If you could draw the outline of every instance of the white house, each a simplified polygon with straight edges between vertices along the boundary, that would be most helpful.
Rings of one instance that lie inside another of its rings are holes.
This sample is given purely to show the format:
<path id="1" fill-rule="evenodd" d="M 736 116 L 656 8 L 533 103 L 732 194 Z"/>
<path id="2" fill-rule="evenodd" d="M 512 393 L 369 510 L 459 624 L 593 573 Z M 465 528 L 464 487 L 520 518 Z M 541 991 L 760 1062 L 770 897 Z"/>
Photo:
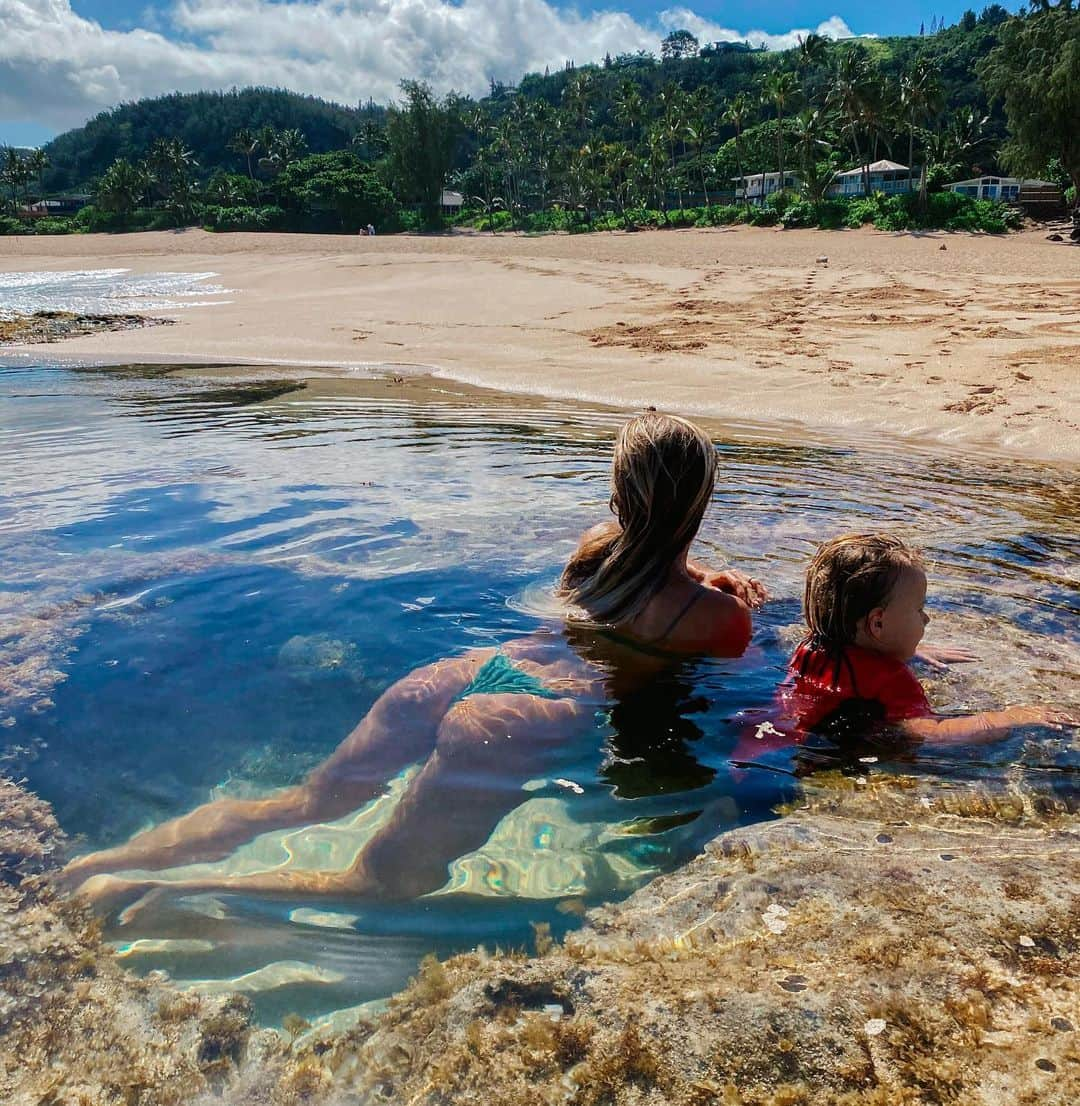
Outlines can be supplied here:
<path id="1" fill-rule="evenodd" d="M 783 187 L 780 183 L 780 172 L 772 172 L 749 174 L 732 178 L 735 185 L 735 198 L 737 202 L 747 201 L 754 204 L 761 204 L 767 197 L 783 188 L 797 191 L 801 186 L 801 180 L 797 173 L 785 171 Z"/>
<path id="2" fill-rule="evenodd" d="M 905 192 L 918 188 L 918 177 L 913 177 L 908 167 L 895 162 L 883 159 L 871 163 L 868 168 L 870 193 L 879 192 L 888 194 Z M 827 190 L 827 197 L 846 197 L 863 195 L 865 186 L 863 166 L 836 173 Z"/>
<path id="3" fill-rule="evenodd" d="M 950 183 L 945 186 L 947 190 L 979 199 L 989 199 L 1014 202 L 1020 199 L 1041 199 L 1052 202 L 1060 202 L 1061 198 L 1060 190 L 1054 183 L 1028 178 L 986 176 Z M 1036 195 L 1029 196 L 1029 192 Z"/>
<path id="4" fill-rule="evenodd" d="M 446 190 L 441 191 L 440 205 L 442 210 L 442 214 L 447 216 L 456 215 L 464 205 L 464 197 L 462 193 L 456 191 Z"/>

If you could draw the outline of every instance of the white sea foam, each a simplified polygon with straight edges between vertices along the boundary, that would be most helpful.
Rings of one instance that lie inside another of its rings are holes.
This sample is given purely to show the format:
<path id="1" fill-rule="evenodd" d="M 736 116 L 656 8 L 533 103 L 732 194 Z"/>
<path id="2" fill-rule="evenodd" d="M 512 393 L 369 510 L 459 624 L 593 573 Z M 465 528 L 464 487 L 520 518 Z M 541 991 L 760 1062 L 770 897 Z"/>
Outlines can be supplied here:
<path id="1" fill-rule="evenodd" d="M 111 268 L 105 269 L 42 272 L 18 272 L 0 273 L 0 319 L 52 309 L 91 314 L 120 314 L 208 305 L 227 301 L 220 298 L 230 291 L 219 284 L 206 283 L 218 274 L 211 272 L 182 273 L 172 272 L 133 274 L 130 269 Z"/>

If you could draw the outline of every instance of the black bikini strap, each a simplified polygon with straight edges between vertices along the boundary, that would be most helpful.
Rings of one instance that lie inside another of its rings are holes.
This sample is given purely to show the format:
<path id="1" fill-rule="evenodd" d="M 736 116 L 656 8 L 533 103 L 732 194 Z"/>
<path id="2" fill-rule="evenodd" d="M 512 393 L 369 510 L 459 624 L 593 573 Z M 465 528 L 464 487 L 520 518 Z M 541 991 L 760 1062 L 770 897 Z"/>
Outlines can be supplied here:
<path id="1" fill-rule="evenodd" d="M 666 639 L 704 593 L 704 588 L 698 588 L 685 605 L 676 615 L 669 625 L 661 634 L 649 639 L 652 644 Z"/>

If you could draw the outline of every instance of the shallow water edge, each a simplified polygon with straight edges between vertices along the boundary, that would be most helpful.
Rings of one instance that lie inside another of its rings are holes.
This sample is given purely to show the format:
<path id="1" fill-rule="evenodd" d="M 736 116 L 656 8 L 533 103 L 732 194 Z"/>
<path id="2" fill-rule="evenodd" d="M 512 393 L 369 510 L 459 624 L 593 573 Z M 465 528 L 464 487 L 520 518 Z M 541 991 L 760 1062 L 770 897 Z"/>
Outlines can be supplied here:
<path id="1" fill-rule="evenodd" d="M 252 1029 L 250 1007 L 242 997 L 183 995 L 158 978 L 138 979 L 121 970 L 85 913 L 54 895 L 48 881 L 60 845 L 47 806 L 9 784 L 0 784 L 0 924 L 4 991 L 0 1006 L 0 1090 L 5 1102 L 155 1103 L 431 1103 L 476 1100 L 511 1106 L 539 1102 L 612 1103 L 876 1106 L 949 1102 L 1070 1106 L 1080 1094 L 1080 905 L 1080 821 L 1074 812 L 1032 804 L 1022 793 L 975 792 L 946 799 L 913 780 L 879 778 L 866 783 L 824 778 L 783 821 L 724 833 L 686 867 L 660 877 L 620 905 L 594 910 L 560 946 L 538 929 L 533 955 L 479 951 L 423 964 L 415 981 L 380 1014 L 359 1009 L 315 1028 L 297 1020 L 279 1032 Z"/>

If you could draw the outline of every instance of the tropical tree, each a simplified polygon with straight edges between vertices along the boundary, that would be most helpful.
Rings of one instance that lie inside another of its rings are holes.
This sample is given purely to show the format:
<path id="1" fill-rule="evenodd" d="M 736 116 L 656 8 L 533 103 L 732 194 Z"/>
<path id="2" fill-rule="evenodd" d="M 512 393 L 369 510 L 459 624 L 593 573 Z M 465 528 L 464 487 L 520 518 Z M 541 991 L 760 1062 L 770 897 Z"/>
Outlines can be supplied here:
<path id="1" fill-rule="evenodd" d="M 763 83 L 763 95 L 775 109 L 777 114 L 777 150 L 779 177 L 779 188 L 783 188 L 785 183 L 784 110 L 791 105 L 798 93 L 798 84 L 795 74 L 789 71 L 777 71 L 767 75 Z"/>
<path id="2" fill-rule="evenodd" d="M 943 97 L 937 67 L 925 58 L 918 58 L 910 71 L 901 77 L 900 88 L 901 104 L 908 128 L 908 161 L 909 171 L 908 192 L 912 191 L 911 172 L 914 166 L 914 153 L 915 135 L 919 122 L 940 110 Z M 922 181 L 925 188 L 926 176 L 926 158 L 924 148 Z"/>
<path id="3" fill-rule="evenodd" d="M 392 107 L 388 113 L 389 169 L 399 194 L 419 202 L 423 218 L 428 225 L 438 225 L 441 216 L 440 198 L 442 189 L 450 170 L 461 123 L 461 113 L 457 101 L 449 97 L 440 101 L 426 83 L 406 80 L 400 84 L 405 98 L 403 104 Z"/>
<path id="4" fill-rule="evenodd" d="M 831 85 L 827 101 L 828 105 L 834 108 L 841 118 L 843 129 L 851 139 L 859 163 L 863 168 L 864 193 L 869 195 L 869 161 L 864 158 L 859 134 L 866 130 L 867 116 L 871 113 L 874 91 L 872 70 L 866 55 L 860 47 L 850 46 L 841 55 Z"/>
<path id="5" fill-rule="evenodd" d="M 1063 0 L 1054 8 L 1044 1 L 1032 15 L 1014 17 L 1000 26 L 998 46 L 989 53 L 978 71 L 992 97 L 1003 102 L 1010 135 L 1001 150 L 1001 161 L 1015 172 L 1037 175 L 1052 158 L 1059 158 L 1077 193 L 1076 204 L 1080 207 L 1080 17 L 1080 8 L 1074 8 L 1071 0 Z"/>
<path id="6" fill-rule="evenodd" d="M 699 41 L 689 30 L 679 29 L 671 32 L 661 42 L 661 57 L 663 61 L 675 60 L 696 56 L 699 51 Z"/>
<path id="7" fill-rule="evenodd" d="M 705 169 L 704 148 L 711 140 L 715 132 L 713 99 L 709 89 L 705 86 L 701 86 L 688 96 L 686 102 L 686 116 L 684 122 L 684 130 L 686 139 L 695 152 L 695 160 L 699 169 L 706 208 L 710 205 L 707 179 Z"/>
<path id="8" fill-rule="evenodd" d="M 249 128 L 242 128 L 236 131 L 229 143 L 229 149 L 245 157 L 249 176 L 254 181 L 252 158 L 259 146 L 259 140 L 256 134 Z"/>
<path id="9" fill-rule="evenodd" d="M 806 108 L 792 118 L 792 134 L 798 155 L 803 180 L 808 197 L 815 202 L 820 202 L 832 176 L 832 171 L 820 172 L 819 167 L 819 155 L 828 151 L 832 147 L 827 138 L 827 121 L 821 109 Z"/>
<path id="10" fill-rule="evenodd" d="M 121 158 L 113 162 L 99 180 L 93 192 L 95 205 L 102 210 L 116 215 L 122 219 L 127 218 L 136 209 L 150 185 L 150 174 L 143 166 L 133 164 L 126 159 Z"/>
<path id="11" fill-rule="evenodd" d="M 745 203 L 749 208 L 745 177 L 743 173 L 741 142 L 742 133 L 753 111 L 753 104 L 745 92 L 739 92 L 727 105 L 722 116 L 723 121 L 734 128 L 735 134 L 734 138 L 736 155 L 737 171 L 743 185 Z"/>
<path id="12" fill-rule="evenodd" d="M 44 150 L 40 148 L 37 148 L 32 151 L 27 159 L 27 168 L 30 174 L 37 177 L 38 187 L 39 192 L 44 191 L 43 179 L 45 171 L 48 169 L 50 164 L 49 159 Z"/>

